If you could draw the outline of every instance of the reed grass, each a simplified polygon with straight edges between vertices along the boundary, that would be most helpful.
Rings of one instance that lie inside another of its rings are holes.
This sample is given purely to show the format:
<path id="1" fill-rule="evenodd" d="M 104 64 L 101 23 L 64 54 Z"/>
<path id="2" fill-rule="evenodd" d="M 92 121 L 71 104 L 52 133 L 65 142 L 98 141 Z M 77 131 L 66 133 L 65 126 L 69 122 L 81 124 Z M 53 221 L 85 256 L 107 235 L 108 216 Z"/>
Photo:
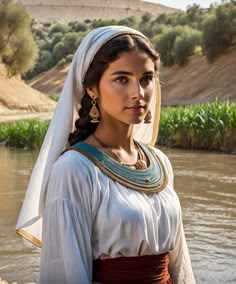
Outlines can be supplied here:
<path id="1" fill-rule="evenodd" d="M 11 122 L 5 123 L 0 123 L 0 142 L 4 145 L 9 146 L 31 148 L 39 148 L 41 145 L 49 125 L 49 121 L 24 120 L 22 121 Z"/>
<path id="2" fill-rule="evenodd" d="M 228 101 L 222 102 L 217 100 L 213 103 L 190 105 L 191 106 L 169 107 L 162 108 L 159 132 L 157 144 L 167 145 L 173 147 L 179 147 L 191 149 L 195 149 L 214 150 L 228 152 L 236 152 L 236 104 L 227 102 Z M 32 148 L 40 148 L 49 125 L 49 121 L 23 120 L 25 121 L 21 121 L 6 123 L 0 123 L 0 142 L 4 145 L 8 146 Z"/>
<path id="3" fill-rule="evenodd" d="M 232 152 L 236 151 L 236 104 L 227 101 L 221 102 L 217 100 L 211 103 L 191 105 L 190 106 L 172 107 L 167 107 L 162 109 L 161 116 L 158 143 L 174 147 L 179 147 L 193 149 L 215 150 L 228 152 Z"/>

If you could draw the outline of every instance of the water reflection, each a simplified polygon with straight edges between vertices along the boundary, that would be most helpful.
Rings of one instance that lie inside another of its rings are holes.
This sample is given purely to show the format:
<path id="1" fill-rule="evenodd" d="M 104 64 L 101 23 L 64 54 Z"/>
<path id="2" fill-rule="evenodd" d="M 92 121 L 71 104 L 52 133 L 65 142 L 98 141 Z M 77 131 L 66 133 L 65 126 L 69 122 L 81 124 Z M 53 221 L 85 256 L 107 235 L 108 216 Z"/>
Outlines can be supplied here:
<path id="1" fill-rule="evenodd" d="M 182 205 L 184 226 L 189 246 L 194 272 L 198 283 L 216 284 L 225 283 L 236 283 L 236 243 L 235 232 L 236 226 L 235 222 L 236 212 L 235 208 L 236 198 L 236 156 L 215 153 L 199 152 L 162 148 L 172 162 L 175 174 L 175 188 L 179 196 Z M 15 234 L 15 225 L 24 196 L 27 183 L 37 155 L 37 151 L 4 148 L 0 148 L 0 263 L 0 277 L 9 281 L 17 281 L 21 283 L 37 281 L 39 266 L 39 249 Z"/>
<path id="2" fill-rule="evenodd" d="M 194 271 L 197 279 L 197 283 L 236 283 L 236 273 L 235 269 L 236 263 L 236 240 L 235 233 L 236 225 L 235 221 L 236 213 L 235 207 L 236 199 L 236 156 L 228 155 L 217 153 L 195 152 L 181 150 L 163 149 L 170 159 L 174 168 L 175 176 L 175 188 L 178 193 L 182 206 L 185 230 L 188 241 Z"/>
<path id="3" fill-rule="evenodd" d="M 28 182 L 31 171 L 37 155 L 37 151 L 30 151 L 19 149 L 0 148 L 0 229 L 0 277 L 9 281 L 18 281 L 21 283 L 36 281 L 39 268 L 39 249 L 29 243 L 15 233 L 15 227 L 16 223 L 25 193 L 26 185 Z"/>

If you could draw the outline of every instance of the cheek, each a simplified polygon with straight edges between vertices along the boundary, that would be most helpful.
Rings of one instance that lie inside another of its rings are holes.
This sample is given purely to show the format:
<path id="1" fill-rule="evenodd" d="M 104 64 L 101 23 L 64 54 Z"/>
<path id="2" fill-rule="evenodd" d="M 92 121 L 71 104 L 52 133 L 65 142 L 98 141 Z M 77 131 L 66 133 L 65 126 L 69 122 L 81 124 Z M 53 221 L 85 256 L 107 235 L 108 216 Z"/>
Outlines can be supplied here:
<path id="1" fill-rule="evenodd" d="M 121 100 L 122 89 L 118 86 L 112 83 L 108 82 L 106 84 L 102 84 L 100 90 L 100 101 L 104 104 L 112 102 L 114 104 L 115 101 L 117 101 Z"/>
<path id="2" fill-rule="evenodd" d="M 103 98 L 105 97 L 109 97 L 109 96 L 114 90 L 114 86 L 113 88 L 112 84 L 108 81 L 104 82 L 101 82 L 99 88 L 100 92 L 100 96 Z"/>
<path id="3" fill-rule="evenodd" d="M 111 109 L 112 106 L 113 108 L 115 104 L 117 104 L 118 97 L 116 96 L 114 92 L 114 88 L 111 88 L 108 84 L 105 88 L 104 86 L 102 90 L 100 93 L 99 98 L 100 104 L 103 109 Z"/>
<path id="4" fill-rule="evenodd" d="M 154 93 L 154 85 L 150 85 L 152 86 L 149 86 L 146 90 L 145 95 L 147 103 L 148 102 L 150 102 Z"/>

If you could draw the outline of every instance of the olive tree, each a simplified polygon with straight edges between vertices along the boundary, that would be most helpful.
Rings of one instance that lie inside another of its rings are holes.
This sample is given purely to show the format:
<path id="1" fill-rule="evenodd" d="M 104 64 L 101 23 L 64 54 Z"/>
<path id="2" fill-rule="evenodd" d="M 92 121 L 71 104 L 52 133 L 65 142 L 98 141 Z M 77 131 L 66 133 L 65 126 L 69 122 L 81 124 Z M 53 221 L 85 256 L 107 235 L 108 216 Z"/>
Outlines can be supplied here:
<path id="1" fill-rule="evenodd" d="M 207 58 L 211 61 L 226 50 L 229 47 L 234 44 L 235 39 L 236 35 L 236 6 L 233 2 L 229 3 L 220 6 L 215 9 L 215 13 L 210 15 L 204 22 L 203 27 L 203 45 L 205 50 L 207 54 Z"/>
<path id="2" fill-rule="evenodd" d="M 33 38 L 30 28 L 31 20 L 28 14 L 23 6 L 18 3 L 14 4 L 10 1 L 5 0 L 0 2 L 0 58 L 2 62 L 6 64 L 8 69 L 8 75 L 11 76 L 24 73 L 34 66 L 36 60 L 38 55 L 38 49 L 36 44 Z"/>
<path id="3" fill-rule="evenodd" d="M 187 63 L 188 61 L 189 56 L 191 56 L 194 52 L 195 47 L 200 46 L 201 46 L 201 42 L 202 34 L 200 31 L 192 29 L 193 28 L 187 27 L 182 29 L 183 30 L 181 34 L 176 38 L 175 43 L 173 47 L 173 55 L 175 63 L 176 63 L 181 66 Z"/>

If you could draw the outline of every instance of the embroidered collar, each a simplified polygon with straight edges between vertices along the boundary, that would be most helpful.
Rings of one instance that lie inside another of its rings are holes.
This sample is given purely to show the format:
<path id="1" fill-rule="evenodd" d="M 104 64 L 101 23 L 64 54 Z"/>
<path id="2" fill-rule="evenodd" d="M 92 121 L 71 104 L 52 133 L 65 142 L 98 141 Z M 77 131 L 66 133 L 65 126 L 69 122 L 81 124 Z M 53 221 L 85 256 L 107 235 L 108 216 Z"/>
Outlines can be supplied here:
<path id="1" fill-rule="evenodd" d="M 68 149 L 69 151 L 70 149 L 78 151 L 84 155 L 88 158 L 99 168 L 106 174 L 114 180 L 130 188 L 140 192 L 151 193 L 158 193 L 166 187 L 168 181 L 166 172 L 164 167 L 161 161 L 155 152 L 144 143 L 139 143 L 143 150 L 146 154 L 149 160 L 149 165 L 147 169 L 139 170 L 133 169 L 119 163 L 95 147 L 83 142 L 79 142 L 74 145 Z"/>

